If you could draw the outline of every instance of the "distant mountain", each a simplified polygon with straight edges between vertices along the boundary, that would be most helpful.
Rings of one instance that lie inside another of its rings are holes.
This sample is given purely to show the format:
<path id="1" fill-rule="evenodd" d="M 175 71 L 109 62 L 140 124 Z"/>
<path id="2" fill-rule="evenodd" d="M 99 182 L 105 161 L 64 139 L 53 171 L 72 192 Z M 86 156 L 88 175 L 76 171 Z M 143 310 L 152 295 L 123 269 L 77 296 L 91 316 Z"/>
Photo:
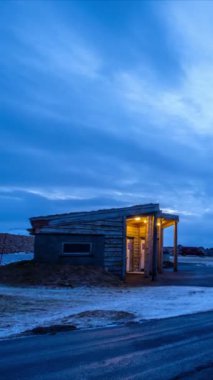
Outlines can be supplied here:
<path id="1" fill-rule="evenodd" d="M 185 256 L 189 256 L 193 255 L 198 256 L 213 256 L 213 248 L 209 248 L 190 246 L 186 246 L 178 245 L 178 254 Z M 171 247 L 164 247 L 164 251 L 165 255 L 167 253 L 172 255 L 173 253 L 174 248 L 170 246 Z"/>

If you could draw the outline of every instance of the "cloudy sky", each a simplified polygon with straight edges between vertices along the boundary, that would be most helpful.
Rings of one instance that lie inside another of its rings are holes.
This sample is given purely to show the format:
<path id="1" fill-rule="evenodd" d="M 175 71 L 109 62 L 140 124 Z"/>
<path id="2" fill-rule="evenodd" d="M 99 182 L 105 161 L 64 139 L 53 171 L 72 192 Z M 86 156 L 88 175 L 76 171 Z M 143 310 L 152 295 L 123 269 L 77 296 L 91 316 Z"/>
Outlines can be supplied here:
<path id="1" fill-rule="evenodd" d="M 213 1 L 92 1 L 88 0 L 68 1 L 0 1 L 0 124 L 1 132 L 0 147 L 1 151 L 0 170 L 0 231 L 23 231 L 28 225 L 28 217 L 33 216 L 64 212 L 147 203 L 160 203 L 161 207 L 180 215 L 180 244 L 213 246 L 213 41 Z"/>

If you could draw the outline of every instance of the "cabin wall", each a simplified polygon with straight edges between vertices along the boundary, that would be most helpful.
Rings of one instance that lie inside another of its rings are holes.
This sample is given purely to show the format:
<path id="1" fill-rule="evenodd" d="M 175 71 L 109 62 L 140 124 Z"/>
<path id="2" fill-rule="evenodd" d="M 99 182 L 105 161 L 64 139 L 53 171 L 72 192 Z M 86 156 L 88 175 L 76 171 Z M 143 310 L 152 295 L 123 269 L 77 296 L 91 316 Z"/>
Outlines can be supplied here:
<path id="1" fill-rule="evenodd" d="M 38 234 L 35 238 L 35 261 L 44 262 L 59 263 L 77 265 L 92 265 L 103 266 L 104 236 L 98 235 L 89 235 L 81 236 L 83 235 L 60 234 Z M 77 255 L 64 254 L 63 249 L 64 243 L 87 243 L 91 245 L 91 250 L 90 255 L 79 254 Z"/>
<path id="2" fill-rule="evenodd" d="M 124 219 L 120 217 L 111 219 L 95 221 L 88 221 L 80 222 L 74 221 L 68 223 L 67 225 L 65 219 L 60 226 L 51 226 L 51 224 L 40 229 L 40 233 L 35 236 L 35 260 L 39 261 L 54 262 L 68 262 L 72 264 L 82 264 L 101 265 L 107 270 L 116 274 L 122 277 L 123 272 L 124 258 L 123 254 L 124 250 L 123 244 L 124 242 Z M 66 258 L 62 256 L 62 245 L 64 241 L 69 242 L 76 241 L 91 242 L 94 249 L 92 257 L 70 257 Z"/>

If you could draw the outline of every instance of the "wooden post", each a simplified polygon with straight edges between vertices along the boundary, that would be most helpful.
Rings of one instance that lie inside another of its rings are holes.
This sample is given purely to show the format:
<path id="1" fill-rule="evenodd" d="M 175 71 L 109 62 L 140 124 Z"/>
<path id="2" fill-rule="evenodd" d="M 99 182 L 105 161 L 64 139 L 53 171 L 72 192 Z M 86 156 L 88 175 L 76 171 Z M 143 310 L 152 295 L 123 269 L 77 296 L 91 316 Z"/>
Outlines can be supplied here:
<path id="1" fill-rule="evenodd" d="M 126 245 L 127 233 L 127 225 L 126 218 L 124 217 L 122 218 L 123 226 L 123 254 L 122 271 L 122 278 L 125 279 L 126 273 L 126 261 L 127 249 Z"/>
<path id="2" fill-rule="evenodd" d="M 153 245 L 152 247 L 153 239 L 153 220 L 152 216 L 148 216 L 147 218 L 146 231 L 146 241 L 145 258 L 144 275 L 145 277 L 149 277 L 151 271 L 152 265 L 152 251 Z"/>
<path id="3" fill-rule="evenodd" d="M 154 215 L 153 220 L 153 247 L 152 264 L 152 280 L 153 282 L 155 278 L 157 273 L 157 240 L 157 219 L 156 215 Z"/>
<path id="4" fill-rule="evenodd" d="M 160 218 L 160 224 L 158 228 L 158 259 L 157 257 L 158 265 L 158 272 L 161 273 L 162 273 L 163 269 L 162 260 L 163 251 L 162 253 L 163 247 L 162 248 L 163 240 L 163 234 L 162 221 Z"/>
<path id="5" fill-rule="evenodd" d="M 164 254 L 163 250 L 164 246 L 164 229 L 162 225 L 161 232 L 161 266 L 162 272 L 163 274 L 163 270 Z"/>
<path id="6" fill-rule="evenodd" d="M 175 273 L 178 269 L 178 259 L 177 244 L 177 234 L 178 236 L 177 229 L 177 221 L 175 221 L 174 224 L 174 271 Z"/>

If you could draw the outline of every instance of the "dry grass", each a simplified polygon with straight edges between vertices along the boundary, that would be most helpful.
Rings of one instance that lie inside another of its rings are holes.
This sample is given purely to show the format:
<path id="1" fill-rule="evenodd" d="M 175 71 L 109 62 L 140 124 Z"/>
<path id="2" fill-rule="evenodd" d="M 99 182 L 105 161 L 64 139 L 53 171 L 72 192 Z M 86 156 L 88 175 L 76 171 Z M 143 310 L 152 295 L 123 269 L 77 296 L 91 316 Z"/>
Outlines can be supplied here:
<path id="1" fill-rule="evenodd" d="M 123 282 L 116 276 L 105 271 L 101 268 L 92 266 L 75 266 L 67 264 L 60 264 L 38 263 L 31 261 L 21 261 L 23 262 L 14 263 L 0 267 L 0 284 L 17 285 L 38 285 L 68 287 L 73 287 L 85 285 L 90 286 L 123 286 Z"/>

